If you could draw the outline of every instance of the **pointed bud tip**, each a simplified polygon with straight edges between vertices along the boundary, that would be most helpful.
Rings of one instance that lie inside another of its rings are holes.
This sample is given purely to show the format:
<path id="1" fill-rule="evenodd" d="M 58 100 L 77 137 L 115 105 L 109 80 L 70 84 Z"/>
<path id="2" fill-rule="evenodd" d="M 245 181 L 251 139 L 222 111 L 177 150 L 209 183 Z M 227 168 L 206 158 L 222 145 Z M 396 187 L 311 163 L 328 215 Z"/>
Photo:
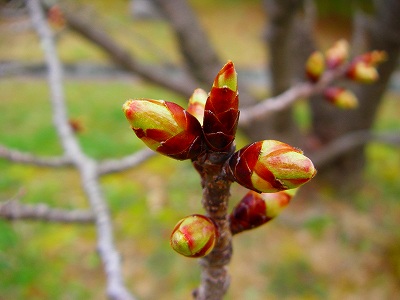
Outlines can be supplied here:
<path id="1" fill-rule="evenodd" d="M 213 84 L 213 87 L 221 88 L 226 87 L 230 89 L 231 90 L 236 92 L 238 88 L 237 85 L 237 75 L 233 62 L 229 60 L 219 72 L 216 77 Z"/>

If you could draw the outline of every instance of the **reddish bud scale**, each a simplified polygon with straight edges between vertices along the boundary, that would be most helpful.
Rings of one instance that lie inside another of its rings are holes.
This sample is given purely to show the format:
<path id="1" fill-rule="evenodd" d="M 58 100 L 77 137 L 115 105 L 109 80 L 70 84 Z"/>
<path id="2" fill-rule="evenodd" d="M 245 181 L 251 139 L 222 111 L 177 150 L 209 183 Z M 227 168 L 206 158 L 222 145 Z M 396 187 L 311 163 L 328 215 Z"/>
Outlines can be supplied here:
<path id="1" fill-rule="evenodd" d="M 229 217 L 230 223 L 230 227 L 232 234 L 235 234 L 258 227 L 268 222 L 277 216 L 290 202 L 295 192 L 290 193 L 287 191 L 283 191 L 275 193 L 258 193 L 253 191 L 249 191 L 233 210 Z"/>
<path id="2" fill-rule="evenodd" d="M 237 151 L 229 160 L 229 167 L 227 171 L 234 179 L 237 182 L 243 186 L 255 191 L 269 193 L 295 188 L 307 182 L 315 176 L 316 171 L 310 159 L 303 155 L 302 151 L 282 142 L 271 140 L 266 140 L 253 143 Z"/>
<path id="3" fill-rule="evenodd" d="M 234 140 L 236 132 L 239 117 L 237 83 L 236 71 L 232 62 L 228 62 L 221 70 L 216 77 L 205 106 L 203 128 L 205 139 L 207 144 L 212 150 L 222 152 L 229 149 Z"/>
<path id="4" fill-rule="evenodd" d="M 126 117 L 130 123 L 133 130 L 138 137 L 150 148 L 169 157 L 181 160 L 194 158 L 202 152 L 202 131 L 201 126 L 197 119 L 180 106 L 174 103 L 161 100 L 142 99 L 140 100 L 129 100 L 124 104 L 123 109 Z"/>

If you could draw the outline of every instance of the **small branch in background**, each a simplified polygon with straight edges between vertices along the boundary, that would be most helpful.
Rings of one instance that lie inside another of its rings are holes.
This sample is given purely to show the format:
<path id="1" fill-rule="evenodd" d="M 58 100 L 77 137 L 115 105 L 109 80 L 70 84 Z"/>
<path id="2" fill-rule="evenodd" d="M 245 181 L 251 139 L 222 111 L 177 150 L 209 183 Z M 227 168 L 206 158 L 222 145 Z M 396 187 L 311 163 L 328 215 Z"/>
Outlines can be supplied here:
<path id="1" fill-rule="evenodd" d="M 97 232 L 97 248 L 105 270 L 107 282 L 107 293 L 109 298 L 115 300 L 132 300 L 134 298 L 126 288 L 124 284 L 119 254 L 115 247 L 114 243 L 113 230 L 109 211 L 98 179 L 97 166 L 97 162 L 84 154 L 78 141 L 68 120 L 62 80 L 63 76 L 62 66 L 59 60 L 54 42 L 53 34 L 46 21 L 40 0 L 26 0 L 26 4 L 28 8 L 34 26 L 40 39 L 44 52 L 46 63 L 48 67 L 48 80 L 51 96 L 50 98 L 53 110 L 53 119 L 60 141 L 67 156 L 71 158 L 73 164 L 79 171 L 83 189 L 88 199 L 94 215 Z"/>
<path id="2" fill-rule="evenodd" d="M 32 205 L 22 204 L 17 200 L 11 200 L 1 203 L 0 204 L 0 217 L 3 218 L 13 220 L 35 220 L 51 222 L 64 223 L 94 224 L 94 216 L 92 212 L 87 210 L 71 210 L 51 208 L 44 204 L 40 204 Z"/>
<path id="3" fill-rule="evenodd" d="M 0 145 L 0 157 L 17 163 L 27 164 L 46 167 L 64 167 L 72 165 L 72 160 L 65 156 L 43 157 L 39 156 L 29 153 L 7 148 L 7 147 Z"/>
<path id="4" fill-rule="evenodd" d="M 177 76 L 168 76 L 168 74 L 164 74 L 159 67 L 141 63 L 126 49 L 119 45 L 110 35 L 94 26 L 90 22 L 90 20 L 86 20 L 79 16 L 79 13 L 69 11 L 63 8 L 63 15 L 70 29 L 71 29 L 93 43 L 105 52 L 113 61 L 127 70 L 135 73 L 139 75 L 144 79 L 176 92 L 185 96 L 189 97 L 198 86 L 197 82 L 187 73 L 183 76 L 175 77 Z"/>
<path id="5" fill-rule="evenodd" d="M 316 94 L 320 93 L 328 86 L 336 80 L 343 76 L 348 66 L 349 65 L 344 65 L 332 71 L 327 71 L 316 84 L 306 82 L 295 85 L 281 94 L 277 96 L 266 99 L 253 106 L 241 109 L 239 125 L 244 126 L 248 125 L 253 120 L 264 118 L 274 112 L 282 111 L 292 105 L 300 99 L 304 99 Z"/>
<path id="6" fill-rule="evenodd" d="M 338 157 L 350 151 L 355 148 L 366 144 L 370 142 L 377 142 L 396 146 L 400 146 L 400 135 L 395 133 L 375 133 L 368 130 L 361 130 L 352 132 L 340 137 L 328 144 L 321 150 L 315 153 L 310 155 L 312 160 L 317 168 L 320 168 L 325 165 L 331 162 Z"/>
<path id="7" fill-rule="evenodd" d="M 108 159 L 103 161 L 99 163 L 97 170 L 99 175 L 104 175 L 123 171 L 129 169 L 138 165 L 146 161 L 157 153 L 147 148 L 143 149 L 138 151 L 130 155 L 128 155 L 119 159 Z"/>

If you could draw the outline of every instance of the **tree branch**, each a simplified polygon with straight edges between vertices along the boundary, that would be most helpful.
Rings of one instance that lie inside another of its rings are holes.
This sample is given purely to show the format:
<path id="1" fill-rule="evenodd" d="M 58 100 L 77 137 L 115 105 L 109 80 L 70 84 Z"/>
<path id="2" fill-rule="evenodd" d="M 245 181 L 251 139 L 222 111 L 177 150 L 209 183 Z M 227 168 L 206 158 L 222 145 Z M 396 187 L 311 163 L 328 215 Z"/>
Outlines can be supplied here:
<path id="1" fill-rule="evenodd" d="M 292 87 L 281 94 L 277 96 L 266 99 L 253 106 L 241 109 L 239 125 L 244 126 L 248 126 L 251 121 L 267 117 L 272 113 L 284 110 L 294 104 L 297 100 L 307 98 L 313 95 L 321 93 L 322 91 L 336 80 L 343 76 L 348 66 L 347 64 L 341 67 L 330 71 L 326 71 L 319 81 L 315 84 L 307 82 L 297 84 Z"/>
<path id="2" fill-rule="evenodd" d="M 224 176 L 224 164 L 228 157 L 234 153 L 234 146 L 228 153 L 219 153 L 207 154 L 193 162 L 194 166 L 201 176 L 203 192 L 202 204 L 207 213 L 207 216 L 214 220 L 218 228 L 219 236 L 216 244 L 211 253 L 200 259 L 200 264 L 202 268 L 201 279 L 201 284 L 193 293 L 194 299 L 199 300 L 222 300 L 230 285 L 230 278 L 227 267 L 231 259 L 232 253 L 232 235 L 230 228 L 228 217 L 228 213 L 231 182 Z"/>
<path id="3" fill-rule="evenodd" d="M 132 154 L 119 159 L 108 159 L 103 161 L 99 163 L 97 170 L 99 175 L 109 174 L 118 172 L 123 171 L 136 166 L 144 162 L 156 153 L 148 148 L 143 149 L 138 151 Z"/>
<path id="4" fill-rule="evenodd" d="M 45 20 L 40 1 L 38 0 L 26 0 L 34 27 L 40 39 L 43 48 L 48 69 L 48 80 L 50 88 L 54 124 L 65 152 L 66 156 L 70 158 L 75 167 L 79 170 L 83 187 L 89 201 L 94 214 L 97 232 L 98 251 L 103 263 L 106 272 L 107 280 L 107 291 L 109 298 L 121 300 L 133 299 L 133 297 L 125 287 L 123 281 L 119 255 L 114 245 L 112 227 L 110 216 L 97 176 L 97 163 L 92 159 L 86 156 L 83 152 L 76 138 L 68 121 L 67 110 L 65 104 L 63 87 L 62 82 L 62 67 L 57 55 L 52 33 L 48 25 Z"/>
<path id="5" fill-rule="evenodd" d="M 71 210 L 50 208 L 45 204 L 30 205 L 22 204 L 18 200 L 5 201 L 7 202 L 0 203 L 0 217 L 3 218 L 13 220 L 38 220 L 52 222 L 69 223 L 94 224 L 94 216 L 92 212 L 88 210 Z"/>
<path id="6" fill-rule="evenodd" d="M 176 36 L 179 47 L 190 73 L 194 75 L 199 81 L 207 84 L 213 81 L 221 66 L 217 53 L 213 48 L 190 5 L 187 0 L 153 0 L 163 14 L 168 20 Z"/>
<path id="7" fill-rule="evenodd" d="M 146 65 L 135 59 L 129 52 L 129 51 L 120 46 L 113 38 L 103 31 L 100 30 L 82 18 L 76 13 L 69 12 L 67 9 L 63 9 L 63 14 L 69 27 L 76 32 L 102 49 L 113 61 L 127 70 L 136 73 L 145 79 L 183 95 L 189 97 L 198 86 L 197 82 L 188 74 L 179 77 L 169 75 L 156 66 Z"/>
<path id="8" fill-rule="evenodd" d="M 46 167 L 60 167 L 71 166 L 72 162 L 69 158 L 65 156 L 45 157 L 37 156 L 30 153 L 24 152 L 18 150 L 10 149 L 4 146 L 0 145 L 0 157 L 17 163 L 27 164 Z"/>
<path id="9" fill-rule="evenodd" d="M 370 142 L 378 142 L 382 143 L 396 146 L 400 146 L 400 135 L 395 133 L 390 132 L 384 133 L 375 133 L 368 130 L 360 130 L 358 131 L 354 131 L 345 135 L 339 137 L 328 144 L 322 149 L 315 153 L 310 154 L 311 159 L 317 168 L 321 168 L 334 160 L 338 157 L 346 153 L 355 148 L 366 144 Z"/>

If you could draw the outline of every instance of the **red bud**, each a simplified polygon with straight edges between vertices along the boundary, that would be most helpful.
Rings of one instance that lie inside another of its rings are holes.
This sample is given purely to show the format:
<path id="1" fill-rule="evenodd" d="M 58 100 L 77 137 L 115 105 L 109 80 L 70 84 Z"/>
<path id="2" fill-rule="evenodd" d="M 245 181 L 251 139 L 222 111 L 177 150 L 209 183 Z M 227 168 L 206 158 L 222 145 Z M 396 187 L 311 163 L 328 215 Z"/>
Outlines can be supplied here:
<path id="1" fill-rule="evenodd" d="M 310 159 L 303 155 L 301 150 L 295 148 L 287 144 L 273 140 L 266 140 L 253 143 L 241 149 L 234 154 L 229 161 L 229 167 L 227 172 L 234 178 L 234 180 L 243 186 L 255 191 L 269 193 L 295 188 L 309 181 L 315 176 L 316 172 L 313 164 Z"/>
<path id="2" fill-rule="evenodd" d="M 190 159 L 194 158 L 202 152 L 202 131 L 201 126 L 197 119 L 180 106 L 174 103 L 161 100 L 141 99 L 139 100 L 128 100 L 123 106 L 124 113 L 136 135 L 150 148 L 160 153 L 179 160 Z"/>
<path id="3" fill-rule="evenodd" d="M 229 149 L 235 138 L 239 115 L 238 104 L 238 100 L 237 75 L 233 64 L 230 60 L 219 72 L 215 79 L 210 93 L 205 106 L 203 126 L 204 133 L 207 144 L 212 150 L 222 152 Z"/>
<path id="4" fill-rule="evenodd" d="M 249 191 L 235 207 L 229 217 L 232 234 L 236 234 L 240 232 L 258 227 L 268 222 L 280 214 L 280 213 L 289 203 L 297 190 L 289 190 L 275 193 L 258 193 L 254 191 Z"/>

